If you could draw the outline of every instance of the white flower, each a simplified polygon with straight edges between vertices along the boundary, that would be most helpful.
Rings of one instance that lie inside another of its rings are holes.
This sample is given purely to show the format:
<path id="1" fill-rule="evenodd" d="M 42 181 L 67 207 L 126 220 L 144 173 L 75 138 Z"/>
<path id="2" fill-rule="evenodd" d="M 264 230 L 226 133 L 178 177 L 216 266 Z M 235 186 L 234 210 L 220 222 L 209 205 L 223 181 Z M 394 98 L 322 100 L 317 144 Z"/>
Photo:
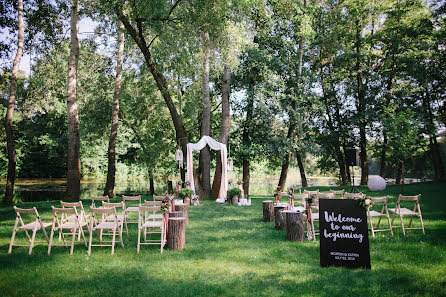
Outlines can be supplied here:
<path id="1" fill-rule="evenodd" d="M 367 205 L 367 206 L 371 204 L 371 200 L 370 199 L 366 199 L 365 201 L 365 205 Z"/>

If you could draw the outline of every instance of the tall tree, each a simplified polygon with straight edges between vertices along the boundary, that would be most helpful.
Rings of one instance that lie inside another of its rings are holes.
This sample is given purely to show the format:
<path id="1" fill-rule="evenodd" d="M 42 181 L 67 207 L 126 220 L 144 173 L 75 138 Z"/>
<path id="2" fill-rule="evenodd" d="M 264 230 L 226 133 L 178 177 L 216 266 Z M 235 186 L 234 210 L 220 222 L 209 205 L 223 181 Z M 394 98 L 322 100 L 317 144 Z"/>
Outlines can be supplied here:
<path id="1" fill-rule="evenodd" d="M 210 56 L 210 46 L 209 33 L 205 30 L 202 35 L 202 49 L 203 53 L 202 72 L 202 106 L 201 137 L 210 135 L 210 93 L 209 84 L 210 66 L 209 62 Z M 200 165 L 199 170 L 201 178 L 201 184 L 199 196 L 206 199 L 211 197 L 210 192 L 210 149 L 207 145 L 200 151 Z"/>
<path id="2" fill-rule="evenodd" d="M 20 61 L 23 53 L 24 41 L 24 32 L 23 9 L 23 0 L 18 0 L 17 4 L 18 18 L 18 46 L 16 55 L 14 61 L 11 75 L 10 92 L 7 111 L 5 121 L 5 128 L 7 139 L 8 165 L 8 170 L 5 197 L 3 201 L 7 204 L 12 204 L 13 200 L 15 176 L 16 174 L 16 155 L 14 142 L 13 121 L 13 113 L 16 102 L 17 84 L 17 80 Z"/>
<path id="3" fill-rule="evenodd" d="M 228 65 L 224 65 L 222 80 L 222 106 L 221 123 L 219 137 L 219 142 L 228 145 L 229 134 L 230 130 L 230 118 L 231 120 L 230 111 L 230 92 L 231 70 Z M 222 176 L 221 172 L 222 168 L 222 163 L 220 155 L 218 153 L 217 158 L 217 162 L 214 177 L 212 189 L 212 198 L 218 198 L 220 190 L 221 180 Z"/>
<path id="4" fill-rule="evenodd" d="M 67 89 L 67 106 L 68 128 L 68 160 L 66 200 L 71 201 L 78 201 L 80 197 L 80 180 L 81 176 L 80 159 L 80 142 L 79 121 L 77 95 L 77 74 L 80 48 L 79 37 L 79 4 L 78 0 L 71 0 L 70 42 L 70 54 L 68 66 Z"/>
<path id="5" fill-rule="evenodd" d="M 118 132 L 119 120 L 119 99 L 121 86 L 122 76 L 123 53 L 124 49 L 124 26 L 121 21 L 119 25 L 118 39 L 117 62 L 116 69 L 115 88 L 113 98 L 112 111 L 111 128 L 109 140 L 108 153 L 108 168 L 106 185 L 104 191 L 104 195 L 108 195 L 110 197 L 114 196 L 115 177 L 116 169 L 116 144 Z"/>

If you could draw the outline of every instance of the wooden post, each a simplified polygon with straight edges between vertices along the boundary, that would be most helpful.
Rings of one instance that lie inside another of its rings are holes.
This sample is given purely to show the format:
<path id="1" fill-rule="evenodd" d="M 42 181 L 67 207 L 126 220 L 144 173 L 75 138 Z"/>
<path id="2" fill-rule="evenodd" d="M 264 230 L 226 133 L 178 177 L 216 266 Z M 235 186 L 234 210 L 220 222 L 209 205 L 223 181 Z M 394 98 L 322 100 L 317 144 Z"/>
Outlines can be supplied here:
<path id="1" fill-rule="evenodd" d="M 186 224 L 188 224 L 188 205 L 186 204 L 182 204 L 184 205 L 175 205 L 175 211 L 179 211 L 182 212 L 182 218 L 183 216 L 186 220 Z"/>
<path id="2" fill-rule="evenodd" d="M 169 218 L 176 217 L 182 217 L 182 212 L 180 211 L 172 211 L 174 212 L 169 212 Z"/>
<path id="3" fill-rule="evenodd" d="M 263 208 L 263 219 L 265 222 L 269 222 L 274 221 L 274 202 L 271 200 L 266 200 L 262 202 Z"/>
<path id="4" fill-rule="evenodd" d="M 168 181 L 168 194 L 174 193 L 173 192 L 173 185 L 172 181 Z"/>
<path id="5" fill-rule="evenodd" d="M 180 249 L 184 249 L 185 245 L 186 233 L 185 235 L 186 227 L 186 219 L 183 217 L 173 217 L 169 218 L 167 238 L 167 245 L 168 249 L 173 250 Z"/>
<path id="6" fill-rule="evenodd" d="M 286 226 L 284 218 L 282 213 L 280 212 L 285 209 L 285 206 L 281 205 L 277 205 L 275 206 L 274 207 L 274 212 L 275 224 L 275 228 L 278 230 L 286 230 Z"/>
<path id="7" fill-rule="evenodd" d="M 286 210 L 281 213 L 285 214 L 286 224 L 287 236 L 287 240 L 292 241 L 304 241 L 304 235 L 305 231 L 304 226 L 304 217 L 303 213 L 297 210 Z"/>

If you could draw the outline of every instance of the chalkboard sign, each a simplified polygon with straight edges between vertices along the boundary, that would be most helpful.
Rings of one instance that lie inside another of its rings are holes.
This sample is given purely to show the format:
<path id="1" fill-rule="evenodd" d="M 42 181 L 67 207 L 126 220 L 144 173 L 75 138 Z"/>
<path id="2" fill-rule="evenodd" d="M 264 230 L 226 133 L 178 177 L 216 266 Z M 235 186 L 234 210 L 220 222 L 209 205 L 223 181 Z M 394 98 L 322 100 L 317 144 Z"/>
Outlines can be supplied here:
<path id="1" fill-rule="evenodd" d="M 319 199 L 319 206 L 320 247 L 320 264 L 322 267 L 333 266 L 341 266 L 351 268 L 371 268 L 370 257 L 367 218 L 365 209 L 361 207 L 357 201 L 345 199 Z"/>

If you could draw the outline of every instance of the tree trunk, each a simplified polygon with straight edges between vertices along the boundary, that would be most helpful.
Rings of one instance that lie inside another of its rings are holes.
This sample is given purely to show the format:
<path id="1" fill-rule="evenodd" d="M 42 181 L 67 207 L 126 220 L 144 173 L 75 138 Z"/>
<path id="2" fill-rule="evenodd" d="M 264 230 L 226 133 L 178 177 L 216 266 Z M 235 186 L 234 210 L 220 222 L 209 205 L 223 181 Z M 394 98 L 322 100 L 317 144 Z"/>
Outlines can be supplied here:
<path id="1" fill-rule="evenodd" d="M 384 178 L 385 177 L 386 169 L 386 159 L 387 141 L 387 134 L 383 127 L 383 141 L 381 153 L 380 160 L 380 176 Z"/>
<path id="2" fill-rule="evenodd" d="M 300 173 L 302 187 L 308 187 L 308 183 L 307 180 L 303 163 L 300 153 L 299 154 L 296 150 L 296 156 L 298 163 L 298 165 Z"/>
<path id="3" fill-rule="evenodd" d="M 279 187 L 280 185 L 281 189 L 285 189 L 286 182 L 289 166 L 291 159 L 291 152 L 287 152 L 284 157 L 285 157 L 282 164 L 281 172 L 278 185 Z M 295 128 L 294 120 L 290 120 L 290 122 L 288 131 L 287 136 L 287 140 L 292 140 L 294 136 Z M 295 108 L 295 103 L 293 101 L 293 113 Z"/>
<path id="4" fill-rule="evenodd" d="M 3 202 L 6 204 L 13 204 L 14 187 L 16 171 L 16 156 L 14 140 L 13 123 L 13 114 L 16 101 L 17 85 L 19 66 L 23 52 L 24 44 L 24 31 L 23 8 L 23 0 L 18 0 L 17 6 L 18 14 L 18 46 L 16 55 L 13 64 L 10 87 L 10 93 L 5 121 L 5 128 L 7 144 L 8 168 L 5 196 Z"/>
<path id="5" fill-rule="evenodd" d="M 186 223 L 187 225 L 189 221 L 188 218 L 188 209 L 189 205 L 186 203 L 185 204 L 175 205 L 175 207 L 174 205 L 175 211 L 179 211 L 182 212 L 182 217 L 186 219 Z"/>
<path id="6" fill-rule="evenodd" d="M 77 94 L 77 74 L 80 46 L 78 33 L 79 29 L 79 18 L 78 14 L 79 10 L 79 5 L 78 0 L 71 0 L 71 21 L 70 25 L 71 29 L 70 55 L 68 68 L 67 89 L 67 106 L 68 128 L 68 162 L 67 179 L 66 200 L 71 201 L 79 201 L 80 195 L 80 139 Z"/>
<path id="7" fill-rule="evenodd" d="M 150 185 L 149 194 L 151 196 L 153 196 L 155 192 L 154 191 L 154 183 L 153 174 L 151 170 L 149 170 L 149 181 Z"/>
<path id="8" fill-rule="evenodd" d="M 398 165 L 396 179 L 395 183 L 397 184 L 401 184 L 402 183 L 403 169 L 403 163 L 401 162 L 399 162 Z"/>
<path id="9" fill-rule="evenodd" d="M 439 146 L 435 135 L 431 135 L 429 139 L 430 152 L 433 165 L 434 169 L 434 176 L 435 180 L 440 180 L 444 179 L 445 174 Z"/>
<path id="10" fill-rule="evenodd" d="M 286 226 L 287 234 L 287 240 L 294 242 L 299 241 L 301 242 L 304 241 L 305 228 L 304 221 L 304 216 L 302 212 L 292 211 L 284 211 L 285 215 Z"/>
<path id="11" fill-rule="evenodd" d="M 106 186 L 105 185 L 104 195 L 108 195 L 110 197 L 114 197 L 115 176 L 116 170 L 116 145 L 118 130 L 119 123 L 118 119 L 119 115 L 119 99 L 121 86 L 122 74 L 123 55 L 124 47 L 124 25 L 120 21 L 119 27 L 118 44 L 117 59 L 116 74 L 115 83 L 115 87 L 113 99 L 112 111 L 111 130 L 109 138 L 108 155 L 108 168 Z"/>
<path id="12" fill-rule="evenodd" d="M 183 152 L 187 152 L 187 147 L 188 139 L 184 125 L 182 120 L 178 114 L 175 106 L 171 97 L 167 82 L 163 74 L 159 70 L 154 60 L 148 44 L 145 39 L 143 34 L 142 21 L 141 19 L 136 20 L 136 30 L 132 25 L 127 17 L 122 12 L 122 7 L 116 6 L 115 12 L 123 23 L 126 29 L 141 51 L 144 57 L 146 64 L 152 75 L 170 112 L 171 118 L 175 128 L 176 136 L 176 140 L 180 145 Z"/>
<path id="13" fill-rule="evenodd" d="M 209 61 L 210 53 L 209 36 L 208 32 L 204 32 L 202 37 L 203 57 L 202 74 L 203 110 L 202 115 L 201 136 L 210 136 L 210 101 L 209 80 L 210 70 Z M 203 196 L 199 196 L 203 199 L 208 199 L 211 197 L 210 192 L 210 149 L 207 144 L 200 152 L 200 161 L 201 183 Z"/>
<path id="14" fill-rule="evenodd" d="M 250 170 L 250 157 L 251 141 L 250 137 L 251 124 L 253 119 L 254 99 L 254 73 L 250 73 L 249 76 L 248 95 L 247 100 L 248 100 L 246 108 L 246 118 L 245 122 L 243 126 L 242 141 L 244 154 L 243 152 L 243 170 L 242 168 L 243 174 L 242 181 L 245 194 L 245 198 L 247 198 L 249 194 Z M 251 72 L 255 72 L 254 66 L 251 70 Z"/>
<path id="15" fill-rule="evenodd" d="M 230 90 L 231 70 L 228 65 L 225 65 L 223 70 L 222 87 L 222 114 L 220 130 L 219 137 L 219 142 L 223 143 L 228 145 L 228 141 L 230 128 L 230 99 Z M 221 158 L 221 154 L 217 154 L 217 162 L 214 177 L 212 189 L 212 198 L 217 199 L 220 191 L 222 167 Z"/>
<path id="16" fill-rule="evenodd" d="M 367 143 L 366 134 L 366 127 L 365 110 L 366 106 L 365 95 L 365 87 L 362 76 L 361 71 L 361 62 L 360 58 L 361 54 L 361 30 L 359 24 L 359 19 L 356 19 L 355 23 L 356 27 L 355 42 L 355 51 L 356 57 L 355 70 L 356 72 L 357 96 L 356 100 L 359 122 L 358 124 L 360 132 L 360 157 L 361 165 L 361 185 L 366 185 L 368 178 L 368 163 L 366 147 Z"/>

